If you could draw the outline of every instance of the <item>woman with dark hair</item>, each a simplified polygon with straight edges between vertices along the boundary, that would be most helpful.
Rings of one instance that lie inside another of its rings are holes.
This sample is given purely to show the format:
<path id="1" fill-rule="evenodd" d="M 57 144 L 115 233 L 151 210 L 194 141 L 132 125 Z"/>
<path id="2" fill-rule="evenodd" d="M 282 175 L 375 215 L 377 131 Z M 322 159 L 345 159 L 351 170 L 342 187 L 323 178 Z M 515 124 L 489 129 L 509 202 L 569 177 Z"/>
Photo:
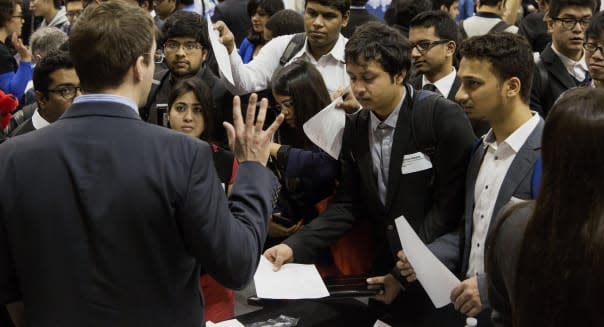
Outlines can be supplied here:
<path id="1" fill-rule="evenodd" d="M 19 37 L 24 21 L 21 4 L 14 0 L 0 0 L 0 89 L 7 93 L 13 94 L 16 98 L 20 99 L 23 95 L 28 82 L 31 80 L 33 70 L 31 61 L 32 57 L 31 53 L 25 46 Z M 20 57 L 20 62 L 18 65 L 12 53 L 6 43 L 10 41 Z"/>
<path id="2" fill-rule="evenodd" d="M 249 0 L 247 7 L 247 12 L 250 17 L 252 24 L 249 34 L 242 42 L 239 49 L 239 54 L 245 64 L 246 63 L 250 62 L 257 54 L 266 42 L 264 35 L 265 24 L 270 17 L 277 12 L 284 9 L 284 5 L 282 0 Z"/>
<path id="3" fill-rule="evenodd" d="M 231 152 L 221 148 L 211 141 L 213 121 L 213 115 L 211 109 L 213 108 L 212 99 L 209 89 L 199 78 L 195 77 L 179 81 L 172 89 L 169 98 L 168 124 L 170 128 L 200 139 L 209 142 L 212 148 L 214 164 L 219 177 L 228 195 L 235 178 L 238 165 Z M 234 295 L 233 291 L 222 286 L 209 275 L 204 274 L 200 280 L 205 300 L 204 312 L 206 320 L 217 321 L 229 319 L 234 315 Z"/>
<path id="4" fill-rule="evenodd" d="M 548 115 L 543 133 L 542 150 L 542 179 L 537 201 L 515 206 L 505 212 L 490 241 L 487 264 L 489 276 L 489 297 L 493 312 L 493 322 L 499 326 L 537 327 L 576 326 L 600 326 L 604 318 L 601 306 L 604 300 L 604 152 L 604 89 L 578 88 L 563 94 Z"/>
<path id="5" fill-rule="evenodd" d="M 338 162 L 313 144 L 305 135 L 303 129 L 303 124 L 331 102 L 328 92 L 322 77 L 316 68 L 311 64 L 305 61 L 296 61 L 275 73 L 272 78 L 272 91 L 277 104 L 275 108 L 285 115 L 285 120 L 278 131 L 277 141 L 270 146 L 271 157 L 275 158 L 276 172 L 281 181 L 282 187 L 276 212 L 280 212 L 280 218 L 290 220 L 291 224 L 286 223 L 284 228 L 277 220 L 270 223 L 269 235 L 274 237 L 287 236 L 296 231 L 301 226 L 302 221 L 307 222 L 316 217 L 318 213 L 316 205 L 333 193 L 336 173 L 338 169 Z"/>

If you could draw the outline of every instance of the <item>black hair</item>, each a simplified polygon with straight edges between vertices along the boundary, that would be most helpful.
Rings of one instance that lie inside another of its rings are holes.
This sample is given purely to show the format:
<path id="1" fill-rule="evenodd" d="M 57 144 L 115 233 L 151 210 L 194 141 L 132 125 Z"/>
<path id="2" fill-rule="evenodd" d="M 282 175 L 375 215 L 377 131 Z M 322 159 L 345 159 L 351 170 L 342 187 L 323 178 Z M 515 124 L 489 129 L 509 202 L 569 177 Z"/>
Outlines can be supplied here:
<path id="1" fill-rule="evenodd" d="M 365 6 L 368 1 L 369 0 L 351 0 L 351 5 L 354 6 Z"/>
<path id="2" fill-rule="evenodd" d="M 372 61 L 378 62 L 387 73 L 392 77 L 404 70 L 407 73 L 411 65 L 410 57 L 411 47 L 407 39 L 398 30 L 379 21 L 372 21 L 359 26 L 347 43 L 345 47 L 345 57 L 346 63 L 363 64 Z"/>
<path id="3" fill-rule="evenodd" d="M 199 138 L 205 141 L 209 142 L 213 141 L 214 113 L 213 115 L 214 107 L 213 101 L 209 87 L 200 79 L 197 77 L 193 77 L 181 80 L 173 86 L 170 92 L 168 100 L 168 112 L 170 112 L 175 101 L 181 96 L 189 92 L 192 92 L 201 105 L 201 112 L 204 123 L 204 130 Z"/>
<path id="4" fill-rule="evenodd" d="M 587 7 L 592 9 L 592 14 L 595 9 L 596 3 L 592 0 L 551 0 L 549 4 L 549 8 L 546 15 L 551 18 L 557 18 L 560 13 L 563 9 L 572 6 L 583 7 Z"/>
<path id="5" fill-rule="evenodd" d="M 15 10 L 16 4 L 20 4 L 19 3 L 14 1 L 15 0 L 0 0 L 0 27 L 6 27 L 11 20 Z"/>
<path id="6" fill-rule="evenodd" d="M 529 102 L 534 67 L 535 65 L 531 48 L 527 40 L 522 36 L 510 33 L 502 32 L 504 33 L 490 33 L 485 35 L 472 37 L 461 43 L 460 52 L 462 58 L 485 60 L 491 63 L 494 74 L 501 80 L 506 80 L 513 77 L 517 77 L 521 83 L 521 89 L 520 93 L 521 99 L 527 103 Z"/>
<path id="7" fill-rule="evenodd" d="M 433 10 L 440 10 L 440 7 L 444 5 L 447 9 L 450 9 L 453 4 L 454 3 L 458 1 L 459 0 L 433 0 Z"/>
<path id="8" fill-rule="evenodd" d="M 283 143 L 296 147 L 307 148 L 312 144 L 305 135 L 302 126 L 308 120 L 331 102 L 327 88 L 321 74 L 314 65 L 302 60 L 297 60 L 292 63 L 284 67 L 276 72 L 271 79 L 272 90 L 275 95 L 290 96 L 294 105 L 296 121 L 296 127 L 292 128 L 284 124 L 279 129 L 281 138 Z"/>
<path id="9" fill-rule="evenodd" d="M 53 5 L 55 9 L 61 9 L 62 4 L 62 0 L 53 0 Z"/>
<path id="10" fill-rule="evenodd" d="M 432 2 L 429 0 L 393 0 L 391 4 L 384 15 L 384 19 L 387 24 L 391 26 L 395 26 L 403 31 L 408 30 L 410 21 L 418 14 L 432 9 Z"/>
<path id="11" fill-rule="evenodd" d="M 497 6 L 497 4 L 506 0 L 481 0 L 480 3 L 481 6 L 485 5 L 488 6 Z"/>
<path id="12" fill-rule="evenodd" d="M 209 37 L 207 33 L 207 22 L 205 18 L 199 14 L 182 10 L 177 10 L 166 19 L 161 31 L 161 44 L 165 43 L 168 39 L 175 37 L 192 37 L 206 49 L 212 49 L 209 41 Z"/>
<path id="13" fill-rule="evenodd" d="M 265 27 L 271 31 L 273 38 L 280 36 L 285 35 L 300 33 L 304 32 L 304 20 L 302 15 L 295 11 L 290 9 L 285 9 L 276 13 L 267 20 Z"/>
<path id="14" fill-rule="evenodd" d="M 256 13 L 258 9 L 261 9 L 270 17 L 279 11 L 284 9 L 284 5 L 282 0 L 249 0 L 247 7 L 247 13 L 250 18 Z M 263 44 L 267 41 L 264 40 L 263 33 L 254 32 L 253 28 L 250 28 L 247 39 L 254 45 L 259 45 Z"/>
<path id="15" fill-rule="evenodd" d="M 456 22 L 449 15 L 449 14 L 439 10 L 434 10 L 421 13 L 413 18 L 410 23 L 410 27 L 418 27 L 427 28 L 434 27 L 435 35 L 441 39 L 454 41 L 457 45 L 459 38 L 459 34 Z"/>
<path id="16" fill-rule="evenodd" d="M 323 6 L 331 7 L 334 8 L 339 11 L 342 15 L 342 16 L 346 15 L 347 12 L 349 12 L 351 3 L 350 0 L 305 0 L 305 8 L 308 3 L 311 2 L 317 3 Z"/>
<path id="17" fill-rule="evenodd" d="M 590 38 L 594 39 L 598 39 L 604 36 L 604 14 L 603 12 L 599 12 L 593 16 L 589 25 L 585 33 L 586 33 L 586 39 Z"/>
<path id="18" fill-rule="evenodd" d="M 49 75 L 60 69 L 74 69 L 74 64 L 68 52 L 57 50 L 55 50 L 50 52 L 37 63 L 34 69 L 32 78 L 35 90 L 41 92 L 45 97 L 49 96 L 47 91 L 53 81 Z"/>

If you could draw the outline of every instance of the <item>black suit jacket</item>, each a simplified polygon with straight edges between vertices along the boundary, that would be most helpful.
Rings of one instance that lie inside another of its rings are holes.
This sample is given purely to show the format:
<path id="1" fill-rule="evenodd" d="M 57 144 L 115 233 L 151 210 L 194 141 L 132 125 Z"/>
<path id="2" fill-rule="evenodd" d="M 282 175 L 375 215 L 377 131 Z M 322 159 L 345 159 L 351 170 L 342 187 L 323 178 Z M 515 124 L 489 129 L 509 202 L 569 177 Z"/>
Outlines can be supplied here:
<path id="1" fill-rule="evenodd" d="M 411 134 L 411 112 L 408 95 L 399 114 L 393 140 L 386 200 L 386 205 L 382 204 L 379 198 L 376 178 L 373 174 L 373 164 L 368 136 L 370 125 L 370 114 L 368 110 L 362 110 L 347 118 L 343 144 L 340 156 L 341 171 L 340 182 L 334 199 L 326 211 L 284 242 L 292 248 L 296 262 L 312 262 L 317 250 L 328 246 L 346 232 L 357 219 L 369 219 L 372 224 L 376 243 L 374 272 L 378 274 L 388 273 L 394 266 L 396 252 L 401 248 L 393 220 L 403 214 L 423 241 L 428 242 L 454 229 L 457 225 L 463 211 L 463 191 L 466 168 L 475 138 L 466 116 L 456 103 L 442 99 L 435 108 L 433 124 L 437 135 L 437 144 L 431 157 L 433 169 L 402 175 L 401 170 L 404 155 L 420 151 Z M 428 125 L 415 123 L 416 130 Z"/>
<path id="2" fill-rule="evenodd" d="M 29 118 L 11 132 L 10 137 L 13 137 L 28 133 L 32 131 L 35 131 L 36 129 L 33 124 L 32 118 Z"/>
<path id="3" fill-rule="evenodd" d="M 541 60 L 547 71 L 549 83 L 543 81 L 536 65 L 535 68 L 531 92 L 530 103 L 530 108 L 535 111 L 546 117 L 553 104 L 564 91 L 577 86 L 575 82 L 551 47 L 549 43 L 541 55 Z"/>
<path id="4" fill-rule="evenodd" d="M 347 25 L 341 29 L 341 34 L 347 38 L 350 38 L 355 31 L 356 27 L 360 26 L 365 23 L 371 21 L 382 21 L 379 18 L 371 14 L 364 8 L 350 8 L 350 17 Z"/>
<path id="5" fill-rule="evenodd" d="M 266 235 L 266 221 L 272 208 L 275 178 L 265 166 L 252 162 L 242 162 L 229 202 L 225 196 L 214 168 L 209 145 L 190 136 L 143 122 L 131 108 L 116 102 L 74 104 L 58 121 L 47 127 L 10 140 L 0 146 L 0 306 L 19 299 L 24 302 L 28 324 L 38 326 L 201 326 L 203 322 L 203 301 L 199 285 L 201 267 L 226 287 L 241 288 L 248 283 L 256 269 Z"/>

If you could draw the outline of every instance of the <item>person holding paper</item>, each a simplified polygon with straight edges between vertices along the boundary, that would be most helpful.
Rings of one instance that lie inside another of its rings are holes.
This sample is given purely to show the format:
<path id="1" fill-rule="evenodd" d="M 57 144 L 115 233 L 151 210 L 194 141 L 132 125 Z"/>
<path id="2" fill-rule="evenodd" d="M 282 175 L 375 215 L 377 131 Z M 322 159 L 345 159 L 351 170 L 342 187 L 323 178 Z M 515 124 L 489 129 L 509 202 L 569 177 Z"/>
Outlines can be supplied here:
<path id="1" fill-rule="evenodd" d="M 335 180 L 338 169 L 338 162 L 311 142 L 303 131 L 302 125 L 308 120 L 331 102 L 324 82 L 318 70 L 310 63 L 303 61 L 297 61 L 280 70 L 272 77 L 272 88 L 274 97 L 278 103 L 276 107 L 285 116 L 285 124 L 281 125 L 277 135 L 277 142 L 271 143 L 271 156 L 275 159 L 276 173 L 280 178 L 282 186 L 280 193 L 279 202 L 277 210 L 282 217 L 298 223 L 290 226 L 285 226 L 274 220 L 269 223 L 269 236 L 275 237 L 280 241 L 294 232 L 301 226 L 302 222 L 308 223 L 318 215 L 316 206 L 319 202 L 332 195 L 335 188 Z"/>
<path id="2" fill-rule="evenodd" d="M 502 207 L 511 201 L 515 202 L 533 198 L 535 193 L 533 175 L 537 160 L 540 156 L 541 139 L 544 124 L 538 113 L 529 110 L 530 88 L 534 66 L 530 46 L 523 37 L 506 33 L 497 35 L 492 34 L 471 38 L 461 45 L 461 60 L 458 74 L 462 82 L 456 98 L 471 118 L 489 121 L 491 128 L 476 147 L 471 158 L 466 177 L 464 224 L 459 230 L 441 237 L 429 245 L 432 252 L 463 281 L 451 293 L 452 306 L 449 306 L 449 320 L 462 324 L 466 316 L 478 316 L 479 326 L 490 326 L 490 309 L 487 291 L 487 276 L 484 268 L 485 262 L 486 240 L 495 223 L 495 218 Z M 415 279 L 403 253 L 399 253 L 399 268 L 403 268 L 402 275 Z"/>
<path id="3" fill-rule="evenodd" d="M 411 64 L 410 59 L 411 45 L 399 31 L 380 22 L 371 22 L 358 27 L 346 47 L 346 61 L 354 95 L 366 109 L 347 117 L 340 157 L 341 173 L 334 199 L 323 213 L 281 244 L 267 250 L 263 253 L 277 268 L 287 262 L 312 263 L 318 250 L 334 243 L 357 222 L 368 221 L 372 227 L 371 232 L 374 243 L 372 272 L 381 276 L 370 279 L 371 283 L 386 283 L 387 293 L 377 300 L 393 304 L 386 307 L 372 300 L 371 305 L 378 312 L 389 312 L 398 325 L 421 326 L 424 316 L 430 313 L 432 305 L 426 294 L 419 288 L 409 290 L 399 297 L 400 285 L 394 276 L 401 277 L 395 267 L 397 253 L 401 248 L 393 220 L 404 214 L 423 242 L 430 242 L 455 228 L 463 211 L 463 182 L 468 161 L 475 139 L 468 118 L 456 103 L 434 94 L 415 90 L 403 82 Z M 430 100 L 433 106 L 425 107 Z"/>

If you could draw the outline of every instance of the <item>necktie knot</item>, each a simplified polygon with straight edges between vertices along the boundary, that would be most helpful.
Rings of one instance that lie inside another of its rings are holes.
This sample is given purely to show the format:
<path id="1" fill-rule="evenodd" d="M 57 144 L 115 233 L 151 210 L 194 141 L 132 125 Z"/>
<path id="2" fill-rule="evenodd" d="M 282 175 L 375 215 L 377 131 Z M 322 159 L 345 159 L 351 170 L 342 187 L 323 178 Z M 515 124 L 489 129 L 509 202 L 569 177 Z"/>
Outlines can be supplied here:
<path id="1" fill-rule="evenodd" d="M 438 91 L 435 85 L 433 84 L 426 84 L 421 88 L 424 90 L 425 90 L 437 93 Z"/>

